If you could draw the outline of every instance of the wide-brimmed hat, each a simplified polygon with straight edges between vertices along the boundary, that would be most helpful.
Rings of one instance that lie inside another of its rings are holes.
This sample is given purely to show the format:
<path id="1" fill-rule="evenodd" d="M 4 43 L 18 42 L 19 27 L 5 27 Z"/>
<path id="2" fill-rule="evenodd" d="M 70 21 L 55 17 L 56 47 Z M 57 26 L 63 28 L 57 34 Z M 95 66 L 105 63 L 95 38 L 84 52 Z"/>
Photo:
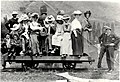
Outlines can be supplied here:
<path id="1" fill-rule="evenodd" d="M 73 12 L 73 15 L 81 15 L 83 13 L 79 10 L 77 10 Z"/>
<path id="2" fill-rule="evenodd" d="M 59 15 L 57 15 L 56 20 L 63 20 L 63 16 Z"/>
<path id="3" fill-rule="evenodd" d="M 22 22 L 24 20 L 29 20 L 29 19 L 28 15 L 24 14 L 22 15 L 21 16 L 18 20 L 18 22 Z"/>
<path id="4" fill-rule="evenodd" d="M 35 18 L 33 17 L 35 17 L 39 18 L 39 14 L 37 13 L 32 13 L 31 17 Z"/>
<path id="5" fill-rule="evenodd" d="M 72 18 L 68 15 L 63 15 L 63 20 L 68 19 Z"/>
<path id="6" fill-rule="evenodd" d="M 60 15 L 64 15 L 65 13 L 65 11 L 63 10 L 59 10 L 57 14 Z"/>
<path id="7" fill-rule="evenodd" d="M 12 15 L 18 15 L 18 12 L 14 11 L 13 10 Z"/>
<path id="8" fill-rule="evenodd" d="M 53 15 L 50 15 L 46 17 L 45 19 L 46 23 L 48 21 L 55 21 L 55 17 L 54 19 Z"/>
<path id="9" fill-rule="evenodd" d="M 103 27 L 107 30 L 111 30 L 111 27 L 107 26 L 105 26 Z"/>

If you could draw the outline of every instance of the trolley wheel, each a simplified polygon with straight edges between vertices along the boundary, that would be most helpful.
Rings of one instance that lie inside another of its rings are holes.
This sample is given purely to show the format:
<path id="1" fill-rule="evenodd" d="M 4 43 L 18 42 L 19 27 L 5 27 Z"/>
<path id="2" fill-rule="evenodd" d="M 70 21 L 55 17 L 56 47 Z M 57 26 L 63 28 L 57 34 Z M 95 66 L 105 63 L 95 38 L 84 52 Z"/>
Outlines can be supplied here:
<path id="1" fill-rule="evenodd" d="M 33 63 L 35 62 L 31 63 L 33 62 L 29 63 L 24 63 L 24 66 L 32 68 L 37 68 L 39 65 L 39 63 Z"/>
<path id="2" fill-rule="evenodd" d="M 76 63 L 63 63 L 62 65 L 64 69 L 75 69 L 76 65 Z"/>

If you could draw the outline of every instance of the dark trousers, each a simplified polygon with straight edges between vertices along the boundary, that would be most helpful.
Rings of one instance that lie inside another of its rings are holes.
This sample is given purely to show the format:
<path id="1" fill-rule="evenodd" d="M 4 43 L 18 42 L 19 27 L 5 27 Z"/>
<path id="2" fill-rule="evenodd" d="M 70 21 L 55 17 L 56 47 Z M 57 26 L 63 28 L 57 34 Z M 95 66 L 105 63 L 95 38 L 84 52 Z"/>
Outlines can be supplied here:
<path id="1" fill-rule="evenodd" d="M 72 31 L 71 37 L 72 43 L 73 55 L 82 55 L 83 53 L 83 37 L 81 33 L 77 30 L 76 29 L 77 35 L 77 36 L 76 38 L 73 32 Z"/>
<path id="2" fill-rule="evenodd" d="M 106 51 L 106 59 L 108 67 L 109 70 L 114 69 L 114 47 L 108 46 L 102 46 L 100 52 L 98 62 L 98 68 L 102 67 L 101 66 L 102 59 Z"/>

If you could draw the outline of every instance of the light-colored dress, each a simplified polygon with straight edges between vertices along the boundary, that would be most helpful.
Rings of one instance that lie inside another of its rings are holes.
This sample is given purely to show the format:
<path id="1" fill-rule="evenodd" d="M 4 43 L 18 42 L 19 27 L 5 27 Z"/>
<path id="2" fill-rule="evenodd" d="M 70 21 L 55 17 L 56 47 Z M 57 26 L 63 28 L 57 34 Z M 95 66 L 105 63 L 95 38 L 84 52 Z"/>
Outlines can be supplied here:
<path id="1" fill-rule="evenodd" d="M 62 38 L 63 36 L 61 43 L 61 48 L 60 51 L 62 56 L 62 54 L 73 55 L 72 51 L 72 47 L 71 36 L 71 26 L 68 22 L 68 24 L 66 24 L 63 26 L 63 30 L 64 32 Z"/>
<path id="2" fill-rule="evenodd" d="M 61 45 L 61 41 L 63 32 L 63 25 L 57 24 L 56 28 L 56 32 L 55 33 L 52 37 L 52 45 L 59 46 Z"/>

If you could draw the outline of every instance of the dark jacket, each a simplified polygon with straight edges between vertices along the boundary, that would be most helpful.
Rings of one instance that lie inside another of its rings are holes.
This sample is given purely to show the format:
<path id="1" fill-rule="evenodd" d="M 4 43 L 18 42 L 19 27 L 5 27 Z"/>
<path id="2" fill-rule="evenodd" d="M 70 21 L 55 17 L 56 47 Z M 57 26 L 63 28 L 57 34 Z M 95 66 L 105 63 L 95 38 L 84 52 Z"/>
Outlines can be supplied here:
<path id="1" fill-rule="evenodd" d="M 13 26 L 14 24 L 18 24 L 18 18 L 14 19 L 15 18 L 12 18 L 8 20 L 5 25 L 6 27 L 9 31 L 10 33 L 11 30 L 9 29 L 14 27 Z"/>
<path id="2" fill-rule="evenodd" d="M 110 34 L 108 37 L 106 33 L 103 33 L 99 38 L 99 43 L 103 46 L 104 46 L 108 45 L 108 47 L 110 43 L 114 43 L 115 44 L 114 48 L 115 46 L 115 50 L 118 46 L 119 41 L 120 43 L 120 38 L 115 35 L 116 34 Z"/>

